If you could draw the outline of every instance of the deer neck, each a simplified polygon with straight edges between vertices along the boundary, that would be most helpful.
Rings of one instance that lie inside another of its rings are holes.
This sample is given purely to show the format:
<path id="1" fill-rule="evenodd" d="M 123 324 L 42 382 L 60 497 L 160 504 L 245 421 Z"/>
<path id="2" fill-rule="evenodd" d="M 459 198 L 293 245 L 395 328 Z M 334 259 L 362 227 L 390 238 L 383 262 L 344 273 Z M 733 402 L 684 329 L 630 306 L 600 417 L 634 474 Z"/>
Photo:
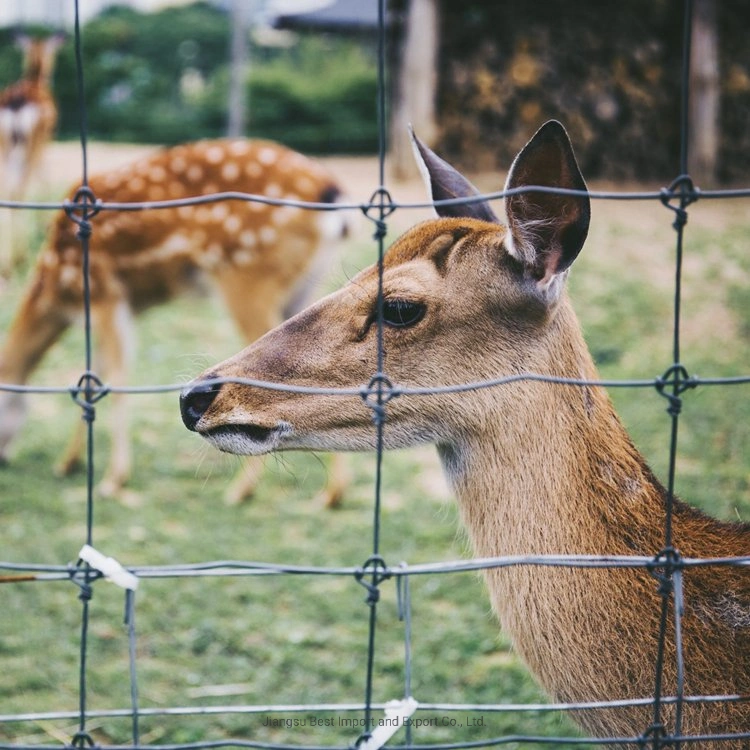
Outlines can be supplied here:
<path id="1" fill-rule="evenodd" d="M 662 517 L 662 490 L 628 436 L 603 388 L 592 386 L 573 386 L 528 381 L 486 390 L 482 396 L 491 403 L 490 417 L 458 442 L 438 447 L 444 467 L 459 500 L 462 516 L 476 553 L 481 556 L 528 554 L 653 554 L 661 545 L 658 519 Z M 571 308 L 564 302 L 555 317 L 534 371 L 562 377 L 591 380 L 599 378 Z"/>

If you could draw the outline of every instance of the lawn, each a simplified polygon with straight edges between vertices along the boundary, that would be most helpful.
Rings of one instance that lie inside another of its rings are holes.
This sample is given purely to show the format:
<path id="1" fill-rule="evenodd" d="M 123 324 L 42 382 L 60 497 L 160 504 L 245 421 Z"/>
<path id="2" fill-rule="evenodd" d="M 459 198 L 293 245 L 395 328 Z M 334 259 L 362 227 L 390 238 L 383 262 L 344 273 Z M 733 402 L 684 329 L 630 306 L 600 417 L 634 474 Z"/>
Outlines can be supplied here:
<path id="1" fill-rule="evenodd" d="M 295 576 L 144 578 L 136 595 L 137 679 L 141 708 L 346 704 L 361 704 L 364 698 L 369 612 L 364 589 L 352 576 Z M 325 457 L 301 453 L 269 458 L 257 496 L 241 506 L 226 506 L 221 497 L 240 461 L 217 453 L 181 426 L 175 393 L 131 397 L 136 474 L 121 498 L 95 500 L 93 545 L 127 565 L 170 565 L 231 559 L 311 566 L 360 566 L 371 554 L 376 456 L 349 456 L 351 483 L 340 510 L 326 510 L 317 498 L 328 471 Z M 571 295 L 604 378 L 654 378 L 671 365 L 674 238 L 671 213 L 657 203 L 594 202 L 590 239 L 570 278 Z M 422 703 L 536 703 L 545 700 L 494 623 L 481 578 L 473 573 L 418 577 L 411 582 L 412 620 L 411 693 Z M 748 202 L 703 202 L 692 207 L 686 237 L 681 357 L 689 372 L 703 376 L 750 373 Z M 85 473 L 57 479 L 51 469 L 78 417 L 78 408 L 66 395 L 33 395 L 27 426 L 17 441 L 15 460 L 0 470 L 3 521 L 1 559 L 9 562 L 59 564 L 75 561 L 86 538 Z M 78 587 L 65 581 L 0 585 L 0 715 L 78 710 L 81 613 Z M 686 499 L 723 518 L 750 519 L 750 472 L 746 458 L 750 439 L 749 386 L 704 387 L 687 393 L 679 430 L 677 490 Z M 381 554 L 389 565 L 461 559 L 470 554 L 432 449 L 388 453 L 383 459 Z M 238 349 L 241 342 L 216 300 L 183 299 L 141 317 L 134 385 L 182 382 Z M 236 710 L 201 715 L 141 717 L 141 743 L 181 743 L 230 738 L 291 744 L 350 745 L 361 731 L 342 720 L 362 717 L 360 712 L 308 710 L 296 714 Z M 96 582 L 90 604 L 86 678 L 88 710 L 128 709 L 130 702 L 127 628 L 123 623 L 123 592 L 107 582 Z M 574 736 L 573 723 L 557 713 L 444 712 L 419 712 L 419 718 L 435 717 L 439 725 L 414 729 L 414 742 L 480 740 L 509 734 Z M 659 476 L 666 477 L 670 423 L 665 401 L 654 389 L 612 389 L 612 397 L 637 443 Z M 373 700 L 379 703 L 404 695 L 404 623 L 399 620 L 395 582 L 386 580 L 378 608 Z M 78 728 L 77 719 L 0 722 L 0 744 L 67 743 Z M 75 383 L 83 364 L 82 332 L 73 330 L 49 354 L 33 380 L 40 385 Z M 336 286 L 376 256 L 365 220 L 330 273 L 328 286 Z M 131 743 L 130 718 L 94 717 L 85 726 L 97 743 Z M 98 478 L 108 453 L 107 399 L 97 408 L 94 472 Z M 1 290 L 0 332 L 6 329 L 22 287 L 20 271 Z M 24 215 L 30 245 L 39 245 L 48 213 Z M 346 174 L 376 175 L 375 165 L 359 159 L 348 174 L 343 159 L 332 165 Z M 393 227 L 407 226 L 414 217 L 397 211 Z M 497 188 L 503 180 L 477 176 L 481 186 Z M 351 192 L 358 201 L 370 195 L 356 184 Z M 405 186 L 403 196 L 418 197 L 418 186 Z"/>

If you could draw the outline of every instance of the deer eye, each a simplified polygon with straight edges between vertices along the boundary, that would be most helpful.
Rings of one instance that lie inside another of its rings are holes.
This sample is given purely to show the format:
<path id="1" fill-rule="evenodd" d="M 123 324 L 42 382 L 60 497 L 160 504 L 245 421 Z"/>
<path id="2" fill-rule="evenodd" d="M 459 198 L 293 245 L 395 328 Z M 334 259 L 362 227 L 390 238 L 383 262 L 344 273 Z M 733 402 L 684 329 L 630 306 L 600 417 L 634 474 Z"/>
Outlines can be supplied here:
<path id="1" fill-rule="evenodd" d="M 399 328 L 406 328 L 417 324 L 424 316 L 427 308 L 424 304 L 403 299 L 388 299 L 383 301 L 383 322 L 390 327 Z"/>

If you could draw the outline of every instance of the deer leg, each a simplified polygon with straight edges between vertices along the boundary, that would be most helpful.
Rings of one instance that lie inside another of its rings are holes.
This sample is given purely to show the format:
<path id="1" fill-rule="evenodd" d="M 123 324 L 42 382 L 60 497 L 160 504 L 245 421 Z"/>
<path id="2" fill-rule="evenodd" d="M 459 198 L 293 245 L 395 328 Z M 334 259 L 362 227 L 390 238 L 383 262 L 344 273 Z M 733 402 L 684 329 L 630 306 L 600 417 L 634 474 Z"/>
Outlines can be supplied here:
<path id="1" fill-rule="evenodd" d="M 0 212 L 0 274 L 9 277 L 13 269 L 15 260 L 15 252 L 14 248 L 15 236 L 13 230 L 13 209 L 2 209 Z"/>
<path id="2" fill-rule="evenodd" d="M 54 467 L 54 473 L 58 476 L 67 476 L 73 473 L 81 464 L 82 457 L 86 436 L 85 422 L 82 418 L 78 418 L 74 429 L 63 452 Z"/>
<path id="3" fill-rule="evenodd" d="M 93 322 L 97 333 L 97 357 L 102 374 L 110 385 L 119 386 L 125 384 L 131 359 L 133 332 L 132 315 L 129 307 L 123 299 L 100 303 L 92 309 Z M 116 496 L 130 477 L 132 460 L 129 433 L 129 415 L 124 394 L 111 394 L 111 436 L 110 457 L 104 476 L 98 486 L 98 493 L 105 497 Z M 85 422 L 80 420 L 61 458 L 56 465 L 56 472 L 61 475 L 69 474 L 79 465 L 85 443 Z"/>
<path id="4" fill-rule="evenodd" d="M 118 299 L 115 303 L 102 306 L 97 312 L 98 349 L 101 360 L 102 371 L 111 386 L 125 386 L 133 357 L 134 343 L 134 328 L 131 309 L 123 299 Z M 116 496 L 130 477 L 132 461 L 129 423 L 129 411 L 125 394 L 111 394 L 110 432 L 111 436 L 110 457 L 105 473 L 98 487 L 99 494 L 105 497 Z"/>
<path id="5" fill-rule="evenodd" d="M 337 453 L 327 454 L 327 478 L 326 485 L 323 490 L 319 493 L 319 498 L 326 508 L 333 509 L 341 506 L 342 500 L 351 478 L 347 463 L 343 454 Z"/>

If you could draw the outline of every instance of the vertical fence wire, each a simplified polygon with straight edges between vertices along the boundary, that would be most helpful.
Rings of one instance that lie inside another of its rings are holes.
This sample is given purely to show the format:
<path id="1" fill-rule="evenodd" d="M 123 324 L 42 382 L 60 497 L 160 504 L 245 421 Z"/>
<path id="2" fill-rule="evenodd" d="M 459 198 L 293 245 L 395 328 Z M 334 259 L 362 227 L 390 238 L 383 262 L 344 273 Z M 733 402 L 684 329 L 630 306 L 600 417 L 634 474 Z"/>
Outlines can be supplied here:
<path id="1" fill-rule="evenodd" d="M 681 318 L 683 250 L 683 231 L 687 221 L 688 189 L 693 187 L 688 178 L 689 110 L 690 81 L 689 77 L 693 26 L 693 0 L 684 0 L 681 77 L 679 179 L 680 203 L 675 212 L 674 228 L 676 232 L 673 316 L 673 362 L 670 371 L 671 380 L 668 413 L 670 417 L 670 429 L 667 490 L 665 500 L 664 533 L 664 547 L 657 558 L 665 564 L 659 575 L 661 601 L 660 628 L 658 640 L 653 710 L 653 724 L 650 729 L 654 750 L 658 750 L 666 743 L 662 711 L 664 663 L 671 605 L 673 612 L 673 642 L 675 650 L 676 674 L 673 733 L 678 739 L 681 734 L 684 688 L 684 661 L 682 649 L 682 625 L 683 603 L 682 571 L 679 566 L 680 552 L 674 548 L 673 519 L 681 394 L 684 389 L 682 380 L 686 372 L 681 363 Z M 680 750 L 679 738 L 674 746 Z"/>
<path id="2" fill-rule="evenodd" d="M 379 186 L 374 197 L 378 202 L 374 238 L 377 244 L 378 280 L 377 319 L 377 372 L 370 382 L 370 389 L 375 388 L 375 399 L 365 400 L 371 410 L 376 434 L 376 467 L 375 472 L 372 543 L 372 554 L 365 566 L 372 568 L 367 599 L 369 611 L 364 721 L 365 730 L 361 739 L 369 738 L 372 722 L 373 682 L 376 653 L 377 606 L 379 598 L 379 585 L 382 580 L 381 570 L 386 564 L 380 556 L 380 539 L 384 434 L 386 414 L 386 398 L 383 392 L 388 380 L 384 374 L 383 317 L 383 281 L 387 209 L 385 202 L 387 191 L 385 185 L 386 133 L 386 99 L 385 95 L 386 55 L 386 0 L 378 0 L 377 103 L 378 149 L 378 174 Z"/>
<path id="3" fill-rule="evenodd" d="M 82 164 L 82 187 L 76 198 L 84 201 L 84 209 L 78 217 L 71 211 L 69 215 L 78 225 L 78 236 L 81 245 L 82 261 L 85 352 L 85 368 L 83 401 L 78 397 L 86 427 L 86 544 L 93 545 L 94 513 L 94 432 L 93 427 L 95 416 L 94 398 L 91 391 L 92 352 L 91 299 L 89 257 L 89 239 L 91 234 L 88 183 L 87 142 L 87 117 L 81 32 L 79 0 L 75 0 L 75 19 L 74 24 L 77 90 L 80 125 L 80 140 Z M 90 601 L 93 594 L 91 566 L 84 561 L 80 598 L 82 602 L 81 639 L 79 682 L 79 728 L 72 744 L 82 747 L 86 744 L 92 745 L 93 741 L 87 733 L 87 662 L 90 613 Z"/>

